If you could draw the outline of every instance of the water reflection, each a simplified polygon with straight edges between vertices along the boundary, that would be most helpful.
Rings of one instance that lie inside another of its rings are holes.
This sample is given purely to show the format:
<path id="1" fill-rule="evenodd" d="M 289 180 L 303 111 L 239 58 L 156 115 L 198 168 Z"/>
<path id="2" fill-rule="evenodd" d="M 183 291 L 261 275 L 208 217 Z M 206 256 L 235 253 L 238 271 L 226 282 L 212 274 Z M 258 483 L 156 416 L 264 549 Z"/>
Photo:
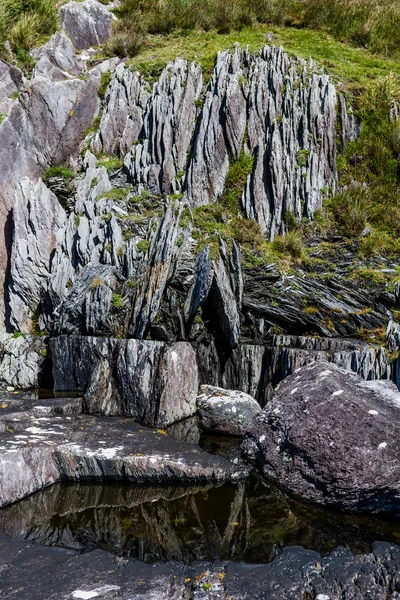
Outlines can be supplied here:
<path id="1" fill-rule="evenodd" d="M 20 537 L 46 545 L 56 545 L 84 551 L 100 548 L 122 555 L 135 557 L 148 562 L 170 560 L 189 561 L 206 559 L 229 559 L 251 562 L 268 562 L 285 546 L 297 544 L 324 552 L 330 551 L 338 545 L 349 545 L 354 552 L 369 551 L 371 542 L 378 539 L 400 542 L 400 522 L 383 521 L 373 517 L 344 516 L 289 501 L 263 481 L 255 478 L 237 485 L 209 486 L 184 488 L 172 487 L 135 487 L 127 485 L 58 484 L 0 511 L 0 531 L 14 537 Z"/>

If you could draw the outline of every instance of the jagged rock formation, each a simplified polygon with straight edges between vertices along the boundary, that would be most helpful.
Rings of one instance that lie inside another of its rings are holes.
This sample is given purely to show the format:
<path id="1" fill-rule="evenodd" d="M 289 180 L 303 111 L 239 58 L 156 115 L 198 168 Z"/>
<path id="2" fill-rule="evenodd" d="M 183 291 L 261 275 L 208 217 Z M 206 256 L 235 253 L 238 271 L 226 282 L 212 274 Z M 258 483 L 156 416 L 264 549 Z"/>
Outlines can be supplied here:
<path id="1" fill-rule="evenodd" d="M 396 434 L 400 408 L 400 394 L 391 382 L 365 382 L 355 375 L 326 362 L 320 362 L 299 370 L 283 381 L 267 407 L 256 416 L 243 443 L 243 450 L 247 458 L 255 462 L 265 476 L 276 480 L 287 490 L 307 500 L 348 510 L 397 512 L 399 507 L 399 474 L 400 468 L 398 440 Z"/>
<path id="2" fill-rule="evenodd" d="M 313 73 L 313 64 L 295 64 L 283 51 L 267 47 L 261 53 L 249 81 L 249 148 L 256 158 L 253 171 L 249 178 L 243 200 L 245 216 L 257 219 L 262 230 L 272 238 L 284 229 L 285 212 L 291 212 L 298 218 L 305 216 L 310 218 L 321 205 L 324 192 L 328 187 L 334 192 L 336 185 L 336 92 L 328 77 Z"/>
<path id="3" fill-rule="evenodd" d="M 113 73 L 104 98 L 104 106 L 99 126 L 92 142 L 92 148 L 95 153 L 103 151 L 107 154 L 118 153 L 118 150 L 123 156 L 129 152 L 133 144 L 137 141 L 143 125 L 143 115 L 150 93 L 139 73 L 133 72 L 126 68 L 124 64 L 119 64 Z"/>
<path id="4" fill-rule="evenodd" d="M 260 410 L 260 405 L 249 395 L 236 390 L 227 390 L 208 385 L 202 385 L 197 400 L 197 413 L 201 428 L 207 431 L 237 436 L 244 435 L 248 428 L 252 420 Z"/>
<path id="5" fill-rule="evenodd" d="M 23 87 L 24 81 L 23 73 L 16 67 L 0 59 L 0 115 L 2 116 L 7 115 L 13 103 L 13 95 L 18 94 Z"/>
<path id="6" fill-rule="evenodd" d="M 179 179 L 183 177 L 195 123 L 196 107 L 202 88 L 202 75 L 201 68 L 194 63 L 188 64 L 184 59 L 178 59 L 166 67 L 148 100 L 146 108 L 143 112 L 143 125 L 138 137 L 138 142 L 125 157 L 125 165 L 129 170 L 133 185 L 137 185 L 139 193 L 144 189 L 149 190 L 154 194 L 158 194 L 174 192 L 180 189 Z"/>

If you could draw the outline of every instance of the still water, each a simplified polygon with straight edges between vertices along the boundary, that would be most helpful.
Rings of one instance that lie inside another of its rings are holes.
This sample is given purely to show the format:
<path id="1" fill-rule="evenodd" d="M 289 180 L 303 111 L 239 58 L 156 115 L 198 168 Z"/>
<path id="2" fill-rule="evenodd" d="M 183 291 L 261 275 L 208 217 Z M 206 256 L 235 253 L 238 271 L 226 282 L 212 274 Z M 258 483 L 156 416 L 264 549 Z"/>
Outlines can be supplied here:
<path id="1" fill-rule="evenodd" d="M 218 486 L 208 485 L 193 487 L 149 487 L 115 484 L 58 484 L 0 511 L 0 531 L 14 537 L 22 538 L 46 545 L 54 545 L 85 551 L 100 548 L 124 556 L 134 557 L 147 562 L 174 560 L 188 562 L 205 559 L 227 559 L 258 563 L 271 561 L 286 545 L 299 545 L 326 553 L 340 545 L 347 545 L 355 552 L 367 552 L 375 539 L 400 543 L 400 520 L 385 520 L 372 516 L 346 516 L 289 500 L 277 490 L 258 478 L 252 477 L 246 482 Z"/>

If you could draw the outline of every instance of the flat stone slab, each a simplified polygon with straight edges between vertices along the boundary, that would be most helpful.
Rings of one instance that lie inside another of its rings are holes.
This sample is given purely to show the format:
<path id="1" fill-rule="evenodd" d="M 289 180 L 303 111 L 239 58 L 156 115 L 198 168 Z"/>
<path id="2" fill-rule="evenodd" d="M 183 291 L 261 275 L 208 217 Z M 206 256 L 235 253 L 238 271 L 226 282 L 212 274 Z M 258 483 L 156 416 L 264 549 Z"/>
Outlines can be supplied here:
<path id="1" fill-rule="evenodd" d="M 81 414 L 83 410 L 83 399 L 79 397 L 71 398 L 58 398 L 38 399 L 37 394 L 22 393 L 14 392 L 13 394 L 0 392 L 0 431 L 4 431 L 7 427 L 7 425 L 15 422 L 49 416 L 60 415 L 74 415 Z"/>
<path id="2" fill-rule="evenodd" d="M 24 411 L 19 418 L 14 416 L 13 420 L 5 423 L 4 431 L 0 433 L 0 506 L 11 503 L 59 480 L 86 481 L 114 480 L 156 484 L 177 483 L 191 484 L 208 481 L 234 481 L 247 475 L 249 468 L 233 464 L 221 457 L 211 455 L 195 445 L 177 441 L 163 430 L 147 429 L 140 426 L 131 419 L 96 417 L 83 415 L 26 417 Z"/>
<path id="3" fill-rule="evenodd" d="M 325 557 L 316 552 L 297 547 L 286 548 L 272 563 L 261 565 L 227 562 L 214 563 L 202 562 L 186 566 L 175 562 L 148 564 L 132 559 L 124 559 L 99 550 L 81 555 L 69 550 L 37 546 L 0 535 L 0 600 L 89 600 L 95 598 L 106 600 L 296 600 L 302 598 L 314 598 L 318 600 L 332 600 L 340 597 L 349 600 L 358 600 L 367 598 L 399 600 L 400 547 L 384 543 L 375 543 L 372 553 L 355 556 L 348 550 L 339 548 Z"/>

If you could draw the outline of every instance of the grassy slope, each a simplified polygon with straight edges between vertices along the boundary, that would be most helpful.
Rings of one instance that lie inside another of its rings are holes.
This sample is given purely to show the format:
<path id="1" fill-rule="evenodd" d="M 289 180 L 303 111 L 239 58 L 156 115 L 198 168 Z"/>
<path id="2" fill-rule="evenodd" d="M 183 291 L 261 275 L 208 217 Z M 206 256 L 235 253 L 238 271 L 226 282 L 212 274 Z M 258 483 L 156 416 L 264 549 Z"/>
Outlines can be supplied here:
<path id="1" fill-rule="evenodd" d="M 400 60 L 392 60 L 374 55 L 365 49 L 356 47 L 340 42 L 324 31 L 278 27 L 272 27 L 267 24 L 258 24 L 251 27 L 227 34 L 218 34 L 214 32 L 206 32 L 194 31 L 186 33 L 174 33 L 166 35 L 148 35 L 146 45 L 136 57 L 129 60 L 132 66 L 147 76 L 153 78 L 157 77 L 168 62 L 179 56 L 199 62 L 206 74 L 211 75 L 217 51 L 232 47 L 236 42 L 243 46 L 248 46 L 251 51 L 256 51 L 267 43 L 267 33 L 272 32 L 272 44 L 283 45 L 286 51 L 293 55 L 305 58 L 311 57 L 337 80 L 343 82 L 353 89 L 366 86 L 370 82 L 391 72 L 400 72 Z"/>

